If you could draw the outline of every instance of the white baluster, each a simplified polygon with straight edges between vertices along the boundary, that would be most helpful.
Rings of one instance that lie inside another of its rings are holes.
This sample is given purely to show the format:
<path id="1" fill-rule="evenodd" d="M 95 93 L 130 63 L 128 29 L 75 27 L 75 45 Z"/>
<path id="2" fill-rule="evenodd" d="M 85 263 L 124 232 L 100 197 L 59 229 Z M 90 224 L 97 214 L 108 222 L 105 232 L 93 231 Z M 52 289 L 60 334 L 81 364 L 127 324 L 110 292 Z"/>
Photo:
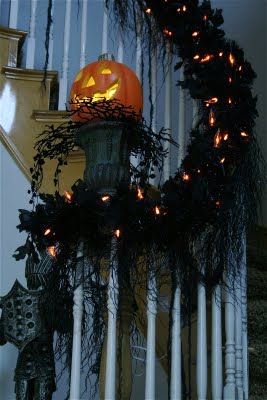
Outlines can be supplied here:
<path id="1" fill-rule="evenodd" d="M 157 291 L 156 286 L 156 279 L 152 274 L 149 278 L 148 286 L 147 303 L 147 342 L 146 365 L 146 371 L 145 394 L 145 400 L 155 400 L 155 372 L 156 352 L 155 348 L 156 346 L 156 325 L 157 303 L 156 295 Z"/>
<path id="2" fill-rule="evenodd" d="M 166 69 L 165 86 L 165 114 L 164 127 L 171 136 L 172 123 L 171 125 L 172 117 L 172 100 L 171 102 L 172 96 L 172 56 L 169 41 L 166 47 L 167 61 Z M 164 181 L 170 178 L 171 170 L 171 164 L 170 143 L 166 142 L 165 146 L 165 150 L 167 150 L 168 154 L 164 161 L 164 166 L 163 175 Z"/>
<path id="3" fill-rule="evenodd" d="M 137 28 L 136 47 L 136 74 L 139 80 L 141 81 L 142 69 L 142 54 L 141 35 L 141 22 L 140 15 L 137 15 Z"/>
<path id="4" fill-rule="evenodd" d="M 64 25 L 64 43 L 63 54 L 62 71 L 59 88 L 59 108 L 60 110 L 65 109 L 66 105 L 67 95 L 68 80 L 69 60 L 70 33 L 70 29 L 71 7 L 71 0 L 66 0 L 65 18 Z"/>
<path id="5" fill-rule="evenodd" d="M 83 285 L 82 281 L 83 275 L 83 261 L 79 260 L 80 257 L 83 257 L 83 245 L 81 244 L 78 250 L 77 255 L 76 280 L 75 278 L 75 282 L 79 284 L 74 291 L 73 319 L 73 334 L 72 357 L 71 373 L 70 392 L 70 400 L 80 400 L 80 382 L 81 360 L 81 349 L 82 327 L 83 305 Z"/>
<path id="6" fill-rule="evenodd" d="M 171 400 L 181 400 L 182 389 L 181 360 L 181 291 L 178 286 L 175 291 L 173 307 L 172 314 L 172 342 L 171 347 L 172 345 L 171 353 L 172 351 L 171 362 L 171 389 L 170 387 Z"/>
<path id="7" fill-rule="evenodd" d="M 105 385 L 105 400 L 115 400 L 116 394 L 116 342 L 117 330 L 116 326 L 117 320 L 118 294 L 118 274 L 117 267 L 118 269 L 117 260 L 117 238 L 113 236 L 111 246 L 111 264 L 109 280 L 108 287 L 108 321 L 107 344 L 107 357 L 106 362 Z"/>
<path id="8" fill-rule="evenodd" d="M 155 132 L 157 131 L 157 49 L 153 47 L 151 54 L 151 96 L 152 108 L 152 114 L 151 127 L 154 133 Z M 155 185 L 155 178 L 154 178 L 150 180 L 150 184 Z"/>
<path id="9" fill-rule="evenodd" d="M 88 0 L 83 0 L 82 3 L 82 16 L 81 35 L 81 44 L 80 63 L 80 68 L 83 68 L 85 65 L 86 46 L 87 28 L 87 10 Z"/>
<path id="10" fill-rule="evenodd" d="M 137 27 L 136 46 L 136 74 L 139 80 L 141 81 L 142 69 L 142 56 L 141 37 L 141 28 L 140 15 L 137 15 Z M 130 159 L 131 164 L 136 168 L 139 162 L 139 157 L 135 156 L 131 156 Z"/>
<path id="11" fill-rule="evenodd" d="M 235 351 L 236 359 L 235 368 L 236 366 L 235 373 L 235 378 L 237 390 L 238 397 L 236 398 L 239 400 L 243 400 L 243 362 L 242 357 L 243 359 L 242 342 L 242 315 L 241 292 L 241 277 L 239 272 L 235 279 Z"/>
<path id="12" fill-rule="evenodd" d="M 37 0 L 31 0 L 31 6 L 30 25 L 29 32 L 27 40 L 27 44 L 26 63 L 26 68 L 31 69 L 35 68 L 34 67 L 35 47 L 35 34 L 36 18 Z"/>
<path id="13" fill-rule="evenodd" d="M 104 5 L 103 22 L 102 39 L 102 54 L 104 54 L 108 52 L 108 10 L 106 6 L 105 5 L 105 0 L 104 1 Z"/>
<path id="14" fill-rule="evenodd" d="M 192 128 L 194 129 L 196 127 L 198 120 L 198 101 L 195 99 L 193 99 L 192 102 Z"/>
<path id="15" fill-rule="evenodd" d="M 221 310 L 221 288 L 218 284 L 214 290 L 212 296 L 212 362 L 211 366 L 212 380 L 212 400 L 221 400 L 222 398 L 222 336 Z"/>
<path id="16" fill-rule="evenodd" d="M 204 284 L 200 282 L 198 285 L 198 306 L 197 329 L 197 390 L 198 400 L 206 400 L 207 396 L 207 337 L 206 314 L 206 292 Z"/>
<path id="17" fill-rule="evenodd" d="M 180 167 L 181 163 L 185 156 L 186 150 L 186 128 L 185 124 L 186 120 L 186 103 L 185 90 L 180 87 L 179 88 L 179 104 L 178 117 L 179 115 L 178 124 L 178 142 L 179 146 L 178 155 L 178 167 Z M 180 80 L 183 81 L 184 77 L 184 67 L 182 66 L 180 70 Z"/>
<path id="18" fill-rule="evenodd" d="M 54 42 L 54 37 L 53 33 L 54 29 L 54 24 L 53 20 L 54 14 L 54 4 L 55 0 L 52 0 L 51 15 L 52 19 L 52 23 L 50 28 L 49 43 L 49 55 L 48 66 L 48 70 L 52 70 L 53 60 Z"/>
<path id="19" fill-rule="evenodd" d="M 120 32 L 119 35 L 118 52 L 117 56 L 117 60 L 119 63 L 123 63 L 124 51 L 123 47 L 122 32 Z"/>
<path id="20" fill-rule="evenodd" d="M 19 4 L 18 0 L 11 0 L 10 2 L 10 6 L 9 23 L 9 27 L 15 29 L 17 29 L 17 25 L 18 13 Z"/>
<path id="21" fill-rule="evenodd" d="M 242 354 L 243 364 L 243 382 L 244 400 L 248 400 L 249 396 L 249 387 L 248 364 L 248 346 L 247 323 L 247 275 L 246 252 L 246 239 L 244 234 L 243 245 L 243 253 L 241 269 L 241 299 L 242 307 L 241 305 L 242 315 L 242 350 L 243 356 Z"/>
<path id="22" fill-rule="evenodd" d="M 235 386 L 235 304 L 234 300 L 233 291 L 230 284 L 230 280 L 227 276 L 226 281 L 225 306 L 225 334 L 226 338 L 225 349 L 225 373 L 226 379 L 224 389 L 224 400 L 235 400 L 236 393 Z"/>
<path id="23" fill-rule="evenodd" d="M 151 125 L 153 132 L 157 132 L 157 50 L 155 47 L 153 50 L 152 48 L 151 59 L 151 99 L 153 107 L 152 118 L 152 125 Z"/>

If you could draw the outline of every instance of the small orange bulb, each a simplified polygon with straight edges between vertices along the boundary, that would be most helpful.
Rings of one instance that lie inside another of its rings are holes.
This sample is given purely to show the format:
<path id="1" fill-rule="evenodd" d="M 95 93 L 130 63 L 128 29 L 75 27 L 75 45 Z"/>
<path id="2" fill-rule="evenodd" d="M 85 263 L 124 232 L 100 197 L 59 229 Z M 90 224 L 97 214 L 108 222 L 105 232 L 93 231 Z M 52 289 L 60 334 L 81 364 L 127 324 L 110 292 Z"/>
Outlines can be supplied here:
<path id="1" fill-rule="evenodd" d="M 223 56 L 223 52 L 219 52 L 219 56 L 222 57 Z"/>
<path id="2" fill-rule="evenodd" d="M 55 258 L 57 253 L 56 251 L 56 247 L 54 246 L 51 246 L 47 247 L 47 250 L 48 254 L 54 258 Z"/>
<path id="3" fill-rule="evenodd" d="M 164 34 L 168 36 L 172 36 L 172 32 L 165 28 L 163 31 Z"/>
<path id="4" fill-rule="evenodd" d="M 232 99 L 230 98 L 228 98 L 228 104 L 232 104 Z"/>
<path id="5" fill-rule="evenodd" d="M 157 206 L 156 205 L 154 210 L 156 215 L 159 215 L 160 213 L 160 208 Z"/>
<path id="6" fill-rule="evenodd" d="M 241 72 L 242 70 L 242 66 L 239 66 L 238 71 Z"/>
<path id="7" fill-rule="evenodd" d="M 217 201 L 215 202 L 216 208 L 220 208 L 221 204 L 220 201 Z"/>
<path id="8" fill-rule="evenodd" d="M 105 195 L 101 197 L 101 200 L 104 202 L 108 202 L 110 200 L 110 196 L 109 195 Z"/>
<path id="9" fill-rule="evenodd" d="M 143 194 L 140 188 L 138 186 L 137 192 L 137 196 L 139 200 L 143 200 L 144 198 Z"/>
<path id="10" fill-rule="evenodd" d="M 179 13 L 181 12 L 181 8 L 179 6 L 179 9 L 178 7 L 176 11 Z"/>
<path id="11" fill-rule="evenodd" d="M 213 55 L 208 55 L 210 54 L 207 55 L 200 60 L 200 63 L 204 63 L 210 61 L 213 57 Z"/>
<path id="12" fill-rule="evenodd" d="M 221 134 L 220 129 L 218 129 L 214 137 L 214 146 L 215 148 L 219 148 L 221 144 L 222 139 L 222 135 Z"/>
<path id="13" fill-rule="evenodd" d="M 151 10 L 152 12 L 151 8 L 148 8 L 145 10 L 146 14 L 151 14 Z"/>
<path id="14" fill-rule="evenodd" d="M 223 157 L 220 161 L 220 162 L 222 165 L 225 161 L 225 157 Z"/>
<path id="15" fill-rule="evenodd" d="M 45 236 L 49 235 L 51 233 L 51 229 L 49 228 L 47 228 L 44 233 Z"/>
<path id="16" fill-rule="evenodd" d="M 182 177 L 183 181 L 187 182 L 191 179 L 190 178 L 189 174 L 185 173 L 184 173 Z"/>
<path id="17" fill-rule="evenodd" d="M 214 112 L 211 110 L 210 109 L 209 119 L 209 123 L 212 128 L 215 124 L 216 120 Z"/>
<path id="18" fill-rule="evenodd" d="M 218 102 L 218 98 L 216 97 L 214 97 L 205 101 L 206 105 L 209 106 L 211 104 L 216 104 Z"/>
<path id="19" fill-rule="evenodd" d="M 232 54 L 230 52 L 229 57 L 229 61 L 232 66 L 234 65 L 235 61 L 235 60 Z"/>
<path id="20" fill-rule="evenodd" d="M 243 131 L 239 134 L 243 137 L 248 137 L 249 136 L 247 132 Z"/>
<path id="21" fill-rule="evenodd" d="M 197 53 L 193 58 L 194 60 L 198 60 L 200 57 Z"/>
<path id="22" fill-rule="evenodd" d="M 120 237 L 121 233 L 119 229 L 118 229 L 116 230 L 115 231 L 115 235 L 118 239 Z"/>
<path id="23" fill-rule="evenodd" d="M 228 132 L 227 134 L 226 132 L 223 137 L 223 140 L 226 141 L 228 140 L 229 136 Z"/>
<path id="24" fill-rule="evenodd" d="M 230 83 L 232 83 L 232 78 L 230 76 L 228 79 L 229 84 Z"/>
<path id="25" fill-rule="evenodd" d="M 65 190 L 64 195 L 65 197 L 68 202 L 71 202 L 72 200 L 72 196 L 70 192 L 66 191 Z"/>
<path id="26" fill-rule="evenodd" d="M 203 18 L 204 21 L 207 21 L 208 19 L 207 15 L 204 15 Z"/>
<path id="27" fill-rule="evenodd" d="M 182 8 L 183 12 L 187 11 L 187 7 L 184 5 Z"/>
<path id="28" fill-rule="evenodd" d="M 192 37 L 195 37 L 199 36 L 199 32 L 198 31 L 194 31 L 192 34 Z"/>

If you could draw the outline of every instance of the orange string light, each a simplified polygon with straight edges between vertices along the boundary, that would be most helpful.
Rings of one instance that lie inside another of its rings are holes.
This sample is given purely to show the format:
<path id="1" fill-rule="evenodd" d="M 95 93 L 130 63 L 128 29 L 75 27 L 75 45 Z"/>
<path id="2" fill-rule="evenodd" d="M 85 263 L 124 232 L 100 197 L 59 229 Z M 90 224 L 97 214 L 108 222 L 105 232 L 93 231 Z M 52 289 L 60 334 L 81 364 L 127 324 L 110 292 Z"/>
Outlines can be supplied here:
<path id="1" fill-rule="evenodd" d="M 209 61 L 215 56 L 211 55 L 207 54 L 209 55 L 204 56 L 200 61 L 200 63 L 204 63 Z"/>
<path id="2" fill-rule="evenodd" d="M 185 173 L 184 173 L 182 177 L 183 181 L 187 182 L 191 179 L 190 178 L 189 174 Z"/>
<path id="3" fill-rule="evenodd" d="M 215 148 L 219 148 L 221 144 L 222 138 L 221 132 L 220 129 L 218 129 L 214 137 L 214 146 Z"/>
<path id="4" fill-rule="evenodd" d="M 232 66 L 233 66 L 235 62 L 235 58 L 233 56 L 231 52 L 229 55 L 229 61 Z"/>
<path id="5" fill-rule="evenodd" d="M 143 194 L 140 188 L 138 186 L 137 192 L 137 196 L 139 200 L 143 200 L 144 198 Z"/>
<path id="6" fill-rule="evenodd" d="M 64 195 L 65 197 L 68 202 L 71 202 L 72 200 L 72 194 L 70 192 L 66 191 L 65 190 Z"/>
<path id="7" fill-rule="evenodd" d="M 106 202 L 110 200 L 110 196 L 109 195 L 105 195 L 101 197 L 101 200 L 104 202 Z"/>
<path id="8" fill-rule="evenodd" d="M 223 56 L 223 52 L 219 52 L 219 56 L 222 57 Z"/>
<path id="9" fill-rule="evenodd" d="M 56 251 L 56 247 L 54 246 L 51 246 L 47 247 L 47 250 L 48 254 L 54 258 L 55 258 L 57 253 Z"/>
<path id="10" fill-rule="evenodd" d="M 195 37 L 199 36 L 199 32 L 198 31 L 194 31 L 192 34 L 192 37 Z"/>
<path id="11" fill-rule="evenodd" d="M 170 36 L 172 36 L 172 32 L 170 31 L 169 31 L 166 27 L 163 31 L 164 34 Z"/>
<path id="12" fill-rule="evenodd" d="M 119 238 L 121 234 L 120 230 L 118 228 L 116 231 L 115 229 L 115 233 L 114 231 L 116 237 Z"/>
<path id="13" fill-rule="evenodd" d="M 194 60 L 198 60 L 200 57 L 200 55 L 196 54 L 193 58 Z"/>
<path id="14" fill-rule="evenodd" d="M 213 97 L 213 98 L 206 100 L 205 101 L 207 107 L 209 107 L 209 105 L 214 104 L 216 104 L 218 102 L 218 98 L 217 97 Z"/>
<path id="15" fill-rule="evenodd" d="M 215 124 L 216 120 L 214 112 L 211 110 L 210 109 L 209 118 L 209 123 L 212 128 Z"/>
<path id="16" fill-rule="evenodd" d="M 51 229 L 49 228 L 47 228 L 44 233 L 45 236 L 49 235 L 51 233 Z"/>
<path id="17" fill-rule="evenodd" d="M 154 211 L 156 215 L 159 215 L 160 213 L 160 208 L 157 206 L 156 205 Z"/>
<path id="18" fill-rule="evenodd" d="M 227 134 L 226 132 L 223 137 L 223 140 L 226 141 L 228 140 L 229 136 L 228 132 Z"/>
<path id="19" fill-rule="evenodd" d="M 220 161 L 220 162 L 222 165 L 225 161 L 225 157 L 223 157 Z"/>
<path id="20" fill-rule="evenodd" d="M 145 10 L 146 14 L 151 14 L 152 11 L 151 8 L 148 8 Z"/>
<path id="21" fill-rule="evenodd" d="M 239 134 L 243 137 L 248 137 L 249 136 L 247 132 L 243 131 Z"/>

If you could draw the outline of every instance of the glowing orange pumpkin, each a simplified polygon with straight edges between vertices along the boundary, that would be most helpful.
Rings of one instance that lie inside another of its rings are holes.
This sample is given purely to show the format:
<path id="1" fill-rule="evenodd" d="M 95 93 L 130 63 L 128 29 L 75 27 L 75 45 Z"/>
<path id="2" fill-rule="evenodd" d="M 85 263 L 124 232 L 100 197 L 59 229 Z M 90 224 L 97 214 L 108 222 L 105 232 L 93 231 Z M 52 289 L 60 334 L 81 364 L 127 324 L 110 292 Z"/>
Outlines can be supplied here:
<path id="1" fill-rule="evenodd" d="M 143 104 L 143 95 L 140 83 L 136 75 L 130 68 L 123 64 L 114 61 L 114 57 L 104 55 L 99 57 L 99 61 L 86 65 L 77 75 L 73 83 L 70 94 L 70 108 L 72 112 L 81 108 L 84 102 L 90 99 L 94 102 L 104 100 L 116 100 L 125 106 L 132 106 L 132 107 L 136 114 L 141 115 Z M 82 120 L 83 122 L 86 117 L 86 113 L 81 112 L 72 114 L 72 119 L 76 121 Z"/>

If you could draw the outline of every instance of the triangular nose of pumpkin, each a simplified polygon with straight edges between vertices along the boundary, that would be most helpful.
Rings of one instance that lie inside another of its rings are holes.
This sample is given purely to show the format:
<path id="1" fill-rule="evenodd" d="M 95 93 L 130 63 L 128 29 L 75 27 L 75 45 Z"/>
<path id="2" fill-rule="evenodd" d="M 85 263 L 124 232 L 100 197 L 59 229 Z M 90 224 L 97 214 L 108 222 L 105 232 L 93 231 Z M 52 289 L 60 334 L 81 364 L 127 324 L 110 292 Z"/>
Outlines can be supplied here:
<path id="1" fill-rule="evenodd" d="M 90 87 L 95 85 L 95 81 L 93 77 L 91 76 L 90 75 L 89 79 L 85 79 L 83 83 L 82 88 Z"/>

